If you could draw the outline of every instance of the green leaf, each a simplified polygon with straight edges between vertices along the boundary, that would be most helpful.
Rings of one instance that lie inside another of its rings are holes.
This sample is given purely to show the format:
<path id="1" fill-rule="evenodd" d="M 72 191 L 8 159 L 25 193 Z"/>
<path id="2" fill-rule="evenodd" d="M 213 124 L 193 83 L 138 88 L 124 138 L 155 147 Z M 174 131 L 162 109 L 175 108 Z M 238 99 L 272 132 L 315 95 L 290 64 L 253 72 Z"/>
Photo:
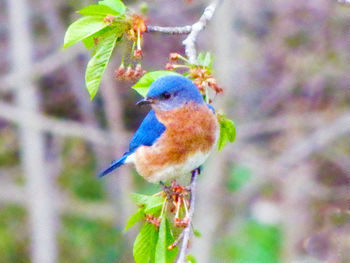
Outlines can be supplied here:
<path id="1" fill-rule="evenodd" d="M 124 231 L 126 231 L 135 224 L 143 218 L 144 218 L 145 214 L 144 215 L 144 210 L 141 208 L 129 218 L 126 224 Z"/>
<path id="2" fill-rule="evenodd" d="M 187 254 L 186 257 L 186 262 L 191 263 L 196 263 L 197 262 L 195 258 L 192 254 Z"/>
<path id="3" fill-rule="evenodd" d="M 99 5 L 103 5 L 107 6 L 121 14 L 124 14 L 126 10 L 126 8 L 124 4 L 121 0 L 103 0 L 98 2 Z"/>
<path id="4" fill-rule="evenodd" d="M 91 16 L 87 16 L 79 19 L 70 25 L 67 30 L 65 35 L 64 42 L 64 46 L 62 47 L 66 48 L 90 36 L 108 26 L 108 24 L 104 23 L 103 18 L 104 17 Z"/>
<path id="5" fill-rule="evenodd" d="M 118 11 L 114 10 L 108 6 L 106 5 L 90 5 L 78 11 L 77 12 L 85 16 L 104 16 L 102 17 L 109 15 L 114 15 L 116 16 L 121 14 Z"/>
<path id="6" fill-rule="evenodd" d="M 166 263 L 166 252 L 167 248 L 166 243 L 166 235 L 167 237 L 166 228 L 166 218 L 167 217 L 163 218 L 162 219 L 159 229 L 158 239 L 155 252 L 155 262 L 160 263 Z"/>
<path id="7" fill-rule="evenodd" d="M 220 114 L 218 114 L 218 119 L 220 127 L 220 136 L 218 142 L 218 150 L 221 151 L 225 145 L 229 142 L 233 142 L 235 140 L 236 132 L 235 126 L 233 121 L 225 117 L 227 116 Z"/>
<path id="8" fill-rule="evenodd" d="M 90 49 L 95 47 L 96 48 L 98 44 L 100 38 L 102 38 L 107 32 L 111 30 L 111 28 L 109 27 L 105 27 L 105 28 L 97 32 L 82 40 L 82 41 L 86 48 Z M 96 50 L 94 50 L 93 53 L 94 56 Z"/>
<path id="9" fill-rule="evenodd" d="M 92 100 L 96 94 L 98 90 L 101 79 L 102 76 L 108 63 L 116 43 L 117 38 L 119 37 L 120 33 L 118 29 L 114 29 L 106 33 L 99 42 L 95 55 L 91 58 L 88 64 L 86 69 L 85 80 L 87 89 L 90 95 Z"/>
<path id="10" fill-rule="evenodd" d="M 161 196 L 151 196 L 133 193 L 131 197 L 139 206 L 144 206 L 144 212 L 148 214 L 153 214 L 160 210 L 162 207 L 164 200 L 165 199 Z"/>
<path id="11" fill-rule="evenodd" d="M 146 96 L 150 85 L 157 79 L 163 76 L 168 75 L 181 75 L 177 73 L 172 71 L 152 71 L 154 72 L 149 72 L 144 75 L 132 88 L 136 90 L 138 93 L 144 97 Z"/>
<path id="12" fill-rule="evenodd" d="M 156 227 L 150 223 L 145 223 L 143 227 L 141 228 L 140 232 L 136 238 L 133 248 L 133 253 L 134 259 L 136 263 L 147 263 L 149 262 L 151 257 L 154 252 L 155 247 L 157 243 L 157 237 L 158 233 Z"/>
<path id="13" fill-rule="evenodd" d="M 200 231 L 196 229 L 194 231 L 193 230 L 194 236 L 199 237 L 203 236 L 202 235 Z"/>
<path id="14" fill-rule="evenodd" d="M 198 65 L 206 67 L 210 69 L 212 64 L 213 59 L 211 53 L 206 51 L 205 56 L 203 52 L 200 52 L 197 58 L 197 63 Z"/>
<path id="15" fill-rule="evenodd" d="M 174 249 L 170 250 L 168 248 L 175 240 L 172 234 L 168 220 L 165 216 L 162 220 L 159 228 L 158 239 L 155 252 L 155 262 L 160 263 L 172 263 L 176 257 L 178 248 L 176 246 Z"/>

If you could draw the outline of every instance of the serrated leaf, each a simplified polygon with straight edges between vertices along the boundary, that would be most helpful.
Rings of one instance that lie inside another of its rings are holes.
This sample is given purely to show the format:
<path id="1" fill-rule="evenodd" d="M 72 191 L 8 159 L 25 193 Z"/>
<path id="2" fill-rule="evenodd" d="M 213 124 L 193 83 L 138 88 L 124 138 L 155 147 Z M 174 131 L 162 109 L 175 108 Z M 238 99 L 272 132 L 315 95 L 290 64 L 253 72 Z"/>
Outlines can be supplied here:
<path id="1" fill-rule="evenodd" d="M 145 214 L 144 215 L 144 210 L 141 208 L 129 218 L 126 224 L 124 231 L 126 231 L 131 227 L 134 225 L 143 218 L 144 218 Z"/>
<path id="2" fill-rule="evenodd" d="M 66 32 L 64 40 L 64 46 L 62 47 L 66 48 L 90 36 L 108 26 L 103 20 L 103 17 L 91 16 L 87 16 L 81 18 L 77 20 L 69 26 Z"/>
<path id="3" fill-rule="evenodd" d="M 220 136 L 218 142 L 218 150 L 221 151 L 225 145 L 229 142 L 233 142 L 235 140 L 236 132 L 235 126 L 233 121 L 229 119 L 224 115 L 219 114 L 218 117 L 218 119 L 220 127 Z"/>
<path id="4" fill-rule="evenodd" d="M 107 6 L 116 11 L 120 13 L 120 14 L 124 14 L 126 10 L 126 8 L 124 4 L 121 0 L 103 0 L 98 2 L 99 5 L 103 5 Z"/>
<path id="5" fill-rule="evenodd" d="M 133 193 L 131 197 L 137 204 L 137 205 L 144 206 L 144 212 L 148 214 L 153 214 L 160 210 L 162 207 L 164 200 L 165 199 L 161 196 L 151 196 Z"/>
<path id="6" fill-rule="evenodd" d="M 93 99 L 97 92 L 99 87 L 102 76 L 108 63 L 116 43 L 116 41 L 119 36 L 120 32 L 116 29 L 110 31 L 103 36 L 98 45 L 95 55 L 89 61 L 86 69 L 85 80 L 87 89 L 90 95 L 91 99 Z"/>
<path id="7" fill-rule="evenodd" d="M 116 15 L 114 16 L 120 15 L 120 13 L 106 5 L 90 5 L 78 11 L 77 12 L 85 16 L 99 16 Z"/>
<path id="8" fill-rule="evenodd" d="M 172 263 L 176 257 L 178 248 L 176 246 L 174 249 L 170 250 L 168 248 L 175 240 L 172 234 L 169 224 L 168 220 L 165 216 L 162 220 L 159 228 L 158 239 L 155 252 L 155 262 L 160 263 Z"/>
<path id="9" fill-rule="evenodd" d="M 144 224 L 135 240 L 133 248 L 133 253 L 134 259 L 136 263 L 148 263 L 150 260 L 151 256 L 154 252 L 157 241 L 158 232 L 155 226 L 148 222 Z"/>
<path id="10" fill-rule="evenodd" d="M 181 75 L 177 73 L 172 71 L 152 71 L 154 72 L 149 72 L 144 75 L 136 84 L 131 87 L 136 90 L 140 95 L 144 97 L 146 96 L 150 85 L 157 79 L 163 76 L 168 75 Z"/>

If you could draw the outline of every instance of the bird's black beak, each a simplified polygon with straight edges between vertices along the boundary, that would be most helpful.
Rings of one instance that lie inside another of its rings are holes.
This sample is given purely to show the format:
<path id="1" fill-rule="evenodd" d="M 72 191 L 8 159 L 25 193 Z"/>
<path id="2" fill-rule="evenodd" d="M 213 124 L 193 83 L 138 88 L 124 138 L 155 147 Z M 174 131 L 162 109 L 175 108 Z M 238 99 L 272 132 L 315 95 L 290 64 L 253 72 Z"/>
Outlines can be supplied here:
<path id="1" fill-rule="evenodd" d="M 145 98 L 136 103 L 137 107 L 138 106 L 148 105 L 153 103 L 153 100 L 151 99 Z"/>

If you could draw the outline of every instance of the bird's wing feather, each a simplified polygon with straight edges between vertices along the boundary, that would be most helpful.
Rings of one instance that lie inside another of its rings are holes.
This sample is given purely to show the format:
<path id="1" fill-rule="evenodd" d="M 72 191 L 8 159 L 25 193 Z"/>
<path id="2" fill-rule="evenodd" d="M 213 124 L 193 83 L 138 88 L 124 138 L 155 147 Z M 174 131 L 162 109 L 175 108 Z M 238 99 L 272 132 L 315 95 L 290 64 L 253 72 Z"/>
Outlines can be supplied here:
<path id="1" fill-rule="evenodd" d="M 166 129 L 166 128 L 157 118 L 154 111 L 152 109 L 145 118 L 141 124 L 139 128 L 135 133 L 130 143 L 129 148 L 129 152 L 131 153 L 135 151 L 140 145 L 151 146 L 157 140 Z"/>
<path id="2" fill-rule="evenodd" d="M 129 149 L 120 159 L 113 161 L 111 165 L 107 169 L 100 173 L 99 178 L 111 172 L 115 169 L 119 167 L 124 164 L 127 159 L 127 157 L 134 153 L 137 148 L 143 145 L 147 146 L 151 146 L 161 135 L 165 131 L 166 127 L 161 123 L 158 120 L 153 110 L 151 110 L 145 118 L 138 129 L 135 133 L 129 145 Z"/>

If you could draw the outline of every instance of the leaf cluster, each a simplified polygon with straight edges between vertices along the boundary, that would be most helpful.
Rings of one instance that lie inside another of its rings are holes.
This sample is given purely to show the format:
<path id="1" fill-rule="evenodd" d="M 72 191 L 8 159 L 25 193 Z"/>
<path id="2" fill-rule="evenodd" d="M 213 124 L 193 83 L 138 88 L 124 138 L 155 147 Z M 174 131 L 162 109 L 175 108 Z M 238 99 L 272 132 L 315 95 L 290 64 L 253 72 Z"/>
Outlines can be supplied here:
<path id="1" fill-rule="evenodd" d="M 166 212 L 162 213 L 162 207 L 167 198 L 160 195 L 152 196 L 137 194 L 132 194 L 132 198 L 139 207 L 138 211 L 130 217 L 126 225 L 125 230 L 127 230 L 141 220 L 143 224 L 139 233 L 136 238 L 133 248 L 133 255 L 136 263 L 146 263 L 150 262 L 165 263 L 173 263 L 178 251 L 177 246 L 171 250 L 167 248 L 175 241 L 173 230 L 167 217 Z M 155 217 L 159 217 L 161 221 L 159 227 L 157 227 L 153 224 L 145 220 L 147 214 Z"/>
<path id="2" fill-rule="evenodd" d="M 66 48 L 72 46 L 81 40 L 87 48 L 92 50 L 93 55 L 88 64 L 86 69 L 85 80 L 87 89 L 92 100 L 96 95 L 104 72 L 117 42 L 120 42 L 124 33 L 130 28 L 129 17 L 125 14 L 126 8 L 121 0 L 105 0 L 103 1 L 99 1 L 97 5 L 90 5 L 78 11 L 83 16 L 71 24 L 68 28 L 65 35 L 63 48 Z"/>

